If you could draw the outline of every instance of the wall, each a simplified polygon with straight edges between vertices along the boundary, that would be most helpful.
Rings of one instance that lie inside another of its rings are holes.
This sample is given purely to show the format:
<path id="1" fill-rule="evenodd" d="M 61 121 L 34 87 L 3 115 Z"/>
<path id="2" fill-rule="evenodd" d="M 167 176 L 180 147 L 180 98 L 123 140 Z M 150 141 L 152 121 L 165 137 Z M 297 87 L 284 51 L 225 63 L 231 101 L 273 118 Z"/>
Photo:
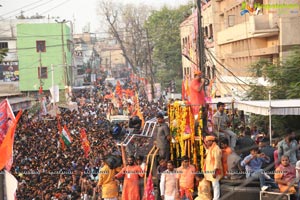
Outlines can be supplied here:
<path id="1" fill-rule="evenodd" d="M 46 24 L 17 24 L 17 45 L 19 61 L 20 77 L 20 91 L 37 91 L 40 85 L 40 81 L 38 78 L 38 68 L 40 65 L 40 58 L 43 66 L 47 67 L 48 78 L 42 79 L 44 90 L 48 90 L 52 84 L 51 64 L 54 68 L 54 83 L 59 85 L 60 90 L 65 88 L 64 79 L 64 67 L 63 62 L 62 43 L 61 24 L 57 23 L 48 23 Z M 71 37 L 70 29 L 66 24 L 62 24 L 63 26 L 64 46 L 64 50 L 66 54 L 66 60 L 67 66 L 71 66 L 71 55 L 72 45 L 70 45 Z M 46 41 L 46 52 L 37 53 L 36 46 L 36 40 L 42 40 Z M 69 76 L 71 80 L 71 68 L 72 67 L 68 67 Z"/>

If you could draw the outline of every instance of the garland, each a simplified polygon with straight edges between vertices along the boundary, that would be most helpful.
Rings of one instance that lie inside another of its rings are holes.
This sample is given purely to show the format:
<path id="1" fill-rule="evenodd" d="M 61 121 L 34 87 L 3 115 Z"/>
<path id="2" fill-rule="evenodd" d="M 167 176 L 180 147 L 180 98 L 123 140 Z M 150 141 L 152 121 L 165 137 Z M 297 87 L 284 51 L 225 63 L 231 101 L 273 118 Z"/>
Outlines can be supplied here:
<path id="1" fill-rule="evenodd" d="M 191 150 L 194 146 L 194 117 L 192 113 L 192 108 L 183 101 L 177 101 L 167 107 L 169 108 L 168 112 L 170 121 L 170 130 L 172 135 L 179 144 L 180 148 L 176 148 L 176 153 L 177 157 L 181 153 L 182 156 L 186 154 L 185 142 L 187 142 L 191 141 L 191 145 L 189 149 L 188 148 L 188 153 L 192 152 Z M 175 152 L 174 151 L 172 157 L 174 157 Z M 181 152 L 179 152 L 180 150 L 181 148 Z"/>
<path id="2" fill-rule="evenodd" d="M 199 109 L 198 120 L 199 124 L 198 128 L 199 138 L 200 154 L 200 166 L 202 170 L 204 166 L 204 151 L 203 138 L 204 140 L 202 132 L 203 125 L 202 114 L 202 108 Z"/>

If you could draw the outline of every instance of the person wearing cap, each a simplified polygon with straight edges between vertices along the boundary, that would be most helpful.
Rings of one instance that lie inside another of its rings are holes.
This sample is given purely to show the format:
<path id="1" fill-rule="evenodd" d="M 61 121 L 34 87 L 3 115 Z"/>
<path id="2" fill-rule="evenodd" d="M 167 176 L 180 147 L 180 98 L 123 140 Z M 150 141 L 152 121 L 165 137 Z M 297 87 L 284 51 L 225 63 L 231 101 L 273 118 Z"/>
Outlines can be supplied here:
<path id="1" fill-rule="evenodd" d="M 232 120 L 232 118 L 229 118 L 225 112 L 224 113 L 225 108 L 225 104 L 221 102 L 218 102 L 217 105 L 217 111 L 213 116 L 214 132 L 219 135 L 224 135 L 227 139 L 228 137 L 230 147 L 233 149 L 235 149 L 237 138 L 236 134 L 228 128 L 228 122 L 229 124 Z"/>
<path id="2" fill-rule="evenodd" d="M 170 130 L 167 124 L 165 123 L 164 116 L 163 114 L 159 112 L 156 116 L 157 122 L 157 124 L 155 130 L 156 135 L 155 142 L 156 147 L 159 148 L 159 152 L 158 153 L 160 158 L 162 158 L 166 160 L 169 160 L 170 158 L 170 142 L 171 138 L 170 134 Z"/>
<path id="3" fill-rule="evenodd" d="M 190 98 L 189 100 L 192 105 L 192 110 L 194 115 L 198 115 L 199 111 L 199 107 L 204 105 L 205 103 L 205 94 L 204 90 L 205 84 L 205 80 L 201 77 L 202 73 L 202 72 L 197 70 L 195 71 L 194 72 L 194 79 L 191 81 L 190 86 Z"/>
<path id="4" fill-rule="evenodd" d="M 206 157 L 203 170 L 204 172 L 205 179 L 211 182 L 212 183 L 213 191 L 213 200 L 218 200 L 220 197 L 220 187 L 219 180 L 223 177 L 222 158 L 222 152 L 218 145 L 216 144 L 214 136 L 207 136 L 205 137 L 206 151 Z"/>

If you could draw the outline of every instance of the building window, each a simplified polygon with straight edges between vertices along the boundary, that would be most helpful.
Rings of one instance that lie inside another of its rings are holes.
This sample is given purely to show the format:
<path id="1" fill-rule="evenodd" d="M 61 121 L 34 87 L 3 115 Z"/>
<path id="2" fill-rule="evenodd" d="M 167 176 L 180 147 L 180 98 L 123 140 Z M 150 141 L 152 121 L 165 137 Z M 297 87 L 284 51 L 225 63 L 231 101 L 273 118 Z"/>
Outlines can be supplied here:
<path id="1" fill-rule="evenodd" d="M 228 26 L 231 27 L 235 25 L 235 15 L 228 15 Z"/>
<path id="2" fill-rule="evenodd" d="M 38 67 L 38 78 L 41 79 L 47 79 L 48 78 L 48 74 L 47 67 Z"/>
<path id="3" fill-rule="evenodd" d="M 213 25 L 211 23 L 209 26 L 209 38 L 213 38 Z"/>
<path id="4" fill-rule="evenodd" d="M 8 42 L 0 42 L 0 49 L 8 49 Z"/>
<path id="5" fill-rule="evenodd" d="M 46 52 L 46 42 L 44 41 L 36 41 L 36 51 L 39 52 Z"/>
<path id="6" fill-rule="evenodd" d="M 67 40 L 67 46 L 68 52 L 71 52 L 71 48 L 72 42 L 69 40 Z"/>

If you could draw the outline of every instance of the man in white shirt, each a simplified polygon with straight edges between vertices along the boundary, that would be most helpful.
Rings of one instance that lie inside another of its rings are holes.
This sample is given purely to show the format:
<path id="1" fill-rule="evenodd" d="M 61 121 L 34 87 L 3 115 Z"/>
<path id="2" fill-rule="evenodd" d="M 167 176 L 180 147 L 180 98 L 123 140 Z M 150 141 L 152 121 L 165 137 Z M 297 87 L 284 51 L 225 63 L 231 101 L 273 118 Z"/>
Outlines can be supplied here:
<path id="1" fill-rule="evenodd" d="M 232 117 L 229 118 L 225 112 L 224 113 L 225 108 L 225 104 L 221 102 L 218 102 L 217 105 L 217 111 L 214 115 L 213 117 L 214 131 L 218 136 L 219 134 L 223 136 L 224 135 L 230 141 L 229 144 L 232 149 L 235 149 L 237 137 L 235 133 L 228 128 L 228 122 L 229 124 L 232 120 Z"/>
<path id="2" fill-rule="evenodd" d="M 160 186 L 161 198 L 163 200 L 175 200 L 176 190 L 176 173 L 174 169 L 174 165 L 173 161 L 169 160 L 167 163 L 167 170 L 164 171 L 161 176 Z"/>

